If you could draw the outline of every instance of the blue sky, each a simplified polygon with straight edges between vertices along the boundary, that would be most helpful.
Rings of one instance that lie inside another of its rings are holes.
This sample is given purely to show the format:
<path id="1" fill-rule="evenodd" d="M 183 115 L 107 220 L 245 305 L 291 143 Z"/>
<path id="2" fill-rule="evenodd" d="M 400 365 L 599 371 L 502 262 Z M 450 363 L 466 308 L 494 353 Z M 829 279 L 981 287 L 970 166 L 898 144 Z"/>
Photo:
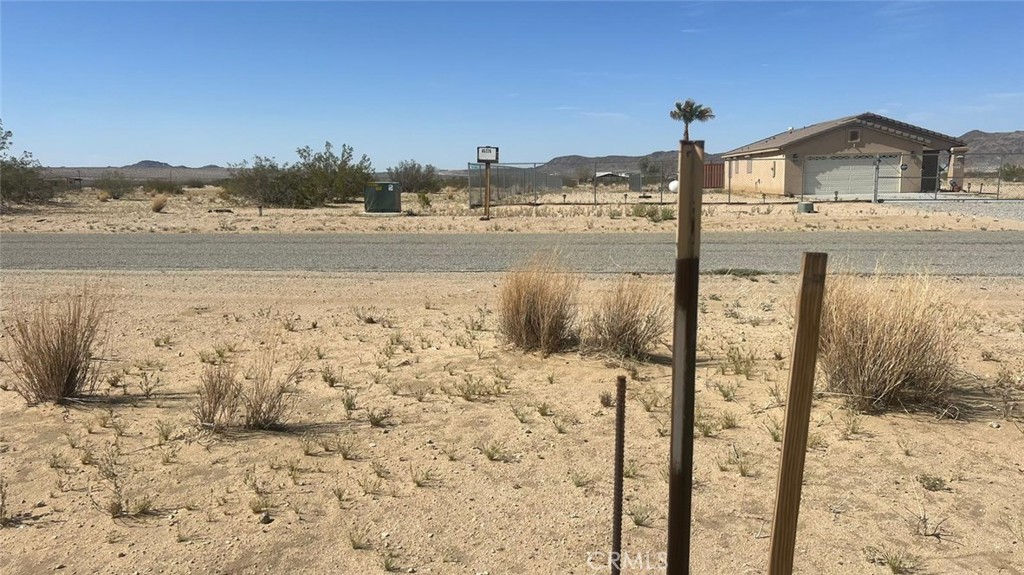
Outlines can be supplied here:
<path id="1" fill-rule="evenodd" d="M 379 171 L 408 158 L 446 168 L 464 168 L 478 145 L 499 145 L 503 161 L 545 161 L 557 155 L 638 155 L 675 148 L 683 126 L 667 117 L 674 101 L 691 97 L 714 108 L 717 119 L 690 129 L 692 137 L 706 140 L 708 152 L 721 152 L 794 127 L 869 110 L 956 136 L 972 129 L 1003 132 L 1024 128 L 1024 2 L 887 2 L 748 3 L 734 2 L 310 3 L 174 2 L 1 2 L 0 13 L 0 113 L 5 129 L 14 130 L 15 150 L 31 150 L 44 165 L 115 166 L 151 159 L 192 166 L 234 163 L 258 154 L 293 162 L 296 147 L 349 144 L 369 156 Z"/>

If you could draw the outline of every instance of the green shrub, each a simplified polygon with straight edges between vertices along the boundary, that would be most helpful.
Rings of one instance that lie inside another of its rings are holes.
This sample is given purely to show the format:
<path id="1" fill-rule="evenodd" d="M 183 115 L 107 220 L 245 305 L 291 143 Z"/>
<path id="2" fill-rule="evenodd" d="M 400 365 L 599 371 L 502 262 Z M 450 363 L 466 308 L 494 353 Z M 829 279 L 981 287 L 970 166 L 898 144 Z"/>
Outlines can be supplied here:
<path id="1" fill-rule="evenodd" d="M 156 194 L 182 194 L 184 190 L 182 184 L 171 181 L 156 179 L 146 181 L 143 187 L 145 191 Z"/>
<path id="2" fill-rule="evenodd" d="M 124 195 L 135 189 L 136 185 L 133 181 L 129 179 L 120 171 L 113 170 L 104 172 L 101 177 L 93 182 L 92 187 L 95 189 L 105 191 L 114 199 L 119 199 Z"/>
<path id="3" fill-rule="evenodd" d="M 1024 182 L 1024 165 L 1020 165 L 1007 163 L 1000 167 L 1000 176 L 1002 180 L 1012 182 Z"/>
<path id="4" fill-rule="evenodd" d="M 4 130 L 0 122 L 0 207 L 12 203 L 31 203 L 47 201 L 66 191 L 67 187 L 63 180 L 48 180 L 44 178 L 42 169 L 38 161 L 33 158 L 31 153 L 27 152 L 18 157 L 12 156 L 7 153 L 11 145 L 12 132 Z"/>
<path id="5" fill-rule="evenodd" d="M 424 166 L 413 160 L 401 161 L 397 166 L 387 170 L 389 179 L 400 184 L 402 193 L 423 193 L 436 192 L 441 189 L 442 180 L 438 175 L 435 167 L 431 165 Z"/>
<path id="6" fill-rule="evenodd" d="M 373 178 L 372 164 L 364 154 L 358 163 L 353 160 L 353 147 L 343 145 L 341 156 L 334 153 L 331 143 L 326 141 L 324 152 L 315 152 L 307 146 L 296 150 L 300 160 L 297 164 L 279 164 L 272 158 L 256 156 L 251 164 L 245 161 L 231 166 L 231 177 L 221 185 L 229 194 L 242 197 L 258 204 L 299 208 L 306 208 L 324 205 L 327 201 L 350 201 L 360 197 L 365 187 Z"/>

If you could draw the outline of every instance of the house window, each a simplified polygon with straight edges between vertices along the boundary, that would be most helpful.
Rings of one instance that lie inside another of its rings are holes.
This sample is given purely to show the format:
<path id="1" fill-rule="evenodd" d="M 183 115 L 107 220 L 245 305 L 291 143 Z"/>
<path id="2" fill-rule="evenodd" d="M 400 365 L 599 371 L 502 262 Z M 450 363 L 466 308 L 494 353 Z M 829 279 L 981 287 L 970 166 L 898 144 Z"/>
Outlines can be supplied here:
<path id="1" fill-rule="evenodd" d="M 859 129 L 854 130 L 850 130 L 848 134 L 848 142 L 853 143 L 860 142 L 861 138 L 861 133 Z"/>
<path id="2" fill-rule="evenodd" d="M 746 167 L 746 171 L 747 175 L 752 173 L 753 163 L 753 159 L 748 157 Z"/>

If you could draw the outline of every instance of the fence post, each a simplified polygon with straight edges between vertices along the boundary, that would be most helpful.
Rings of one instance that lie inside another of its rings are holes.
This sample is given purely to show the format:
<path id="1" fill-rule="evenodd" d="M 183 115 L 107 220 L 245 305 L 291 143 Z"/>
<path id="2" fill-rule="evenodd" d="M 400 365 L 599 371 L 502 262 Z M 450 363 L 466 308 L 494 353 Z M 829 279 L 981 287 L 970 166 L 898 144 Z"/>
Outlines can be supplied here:
<path id="1" fill-rule="evenodd" d="M 678 218 L 675 273 L 671 409 L 672 413 L 670 453 L 666 575 L 690 575 L 690 556 L 695 378 L 700 237 L 704 150 L 704 141 L 680 141 L 677 209 Z"/>
<path id="2" fill-rule="evenodd" d="M 880 164 L 881 162 L 880 155 L 876 155 L 875 160 L 874 178 L 873 191 L 873 203 L 878 203 L 878 190 L 879 186 Z"/>
<path id="3" fill-rule="evenodd" d="M 1002 156 L 998 157 L 997 179 L 996 200 L 1000 199 L 1001 183 L 1002 168 L 1003 164 L 1003 160 Z"/>
<path id="4" fill-rule="evenodd" d="M 786 407 L 782 453 L 770 547 L 769 575 L 792 575 L 793 561 L 812 397 L 814 376 L 819 338 L 820 318 L 824 293 L 827 253 L 805 253 L 803 255 L 795 320 L 796 324 L 790 374 L 790 383 Z"/>

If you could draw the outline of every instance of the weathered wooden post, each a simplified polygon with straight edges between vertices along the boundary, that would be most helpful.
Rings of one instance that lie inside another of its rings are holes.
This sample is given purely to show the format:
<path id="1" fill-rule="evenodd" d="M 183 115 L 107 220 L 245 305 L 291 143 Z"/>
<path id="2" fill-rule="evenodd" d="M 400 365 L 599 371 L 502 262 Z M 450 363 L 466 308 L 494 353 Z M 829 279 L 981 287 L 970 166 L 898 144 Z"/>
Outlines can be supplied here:
<path id="1" fill-rule="evenodd" d="M 695 373 L 697 334 L 699 263 L 704 141 L 681 140 L 678 165 L 679 178 L 674 300 L 671 427 L 666 575 L 689 575 L 691 524 Z"/>
<path id="2" fill-rule="evenodd" d="M 799 510 L 819 336 L 820 319 L 823 302 L 827 261 L 827 253 L 803 253 L 799 292 L 796 311 L 796 324 L 782 448 L 782 459 L 779 473 L 776 504 L 772 527 L 769 575 L 792 575 L 793 559 Z"/>

